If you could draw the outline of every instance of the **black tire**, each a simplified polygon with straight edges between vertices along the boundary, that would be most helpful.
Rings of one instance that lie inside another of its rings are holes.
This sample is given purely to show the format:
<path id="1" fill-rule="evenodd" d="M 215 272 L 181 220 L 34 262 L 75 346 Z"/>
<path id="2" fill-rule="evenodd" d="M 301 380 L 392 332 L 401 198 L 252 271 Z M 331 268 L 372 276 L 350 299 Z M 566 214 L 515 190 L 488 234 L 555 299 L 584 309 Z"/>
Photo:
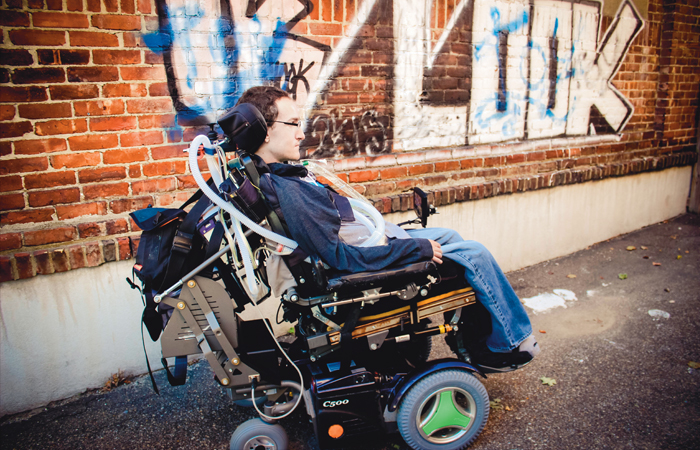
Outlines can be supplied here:
<path id="1" fill-rule="evenodd" d="M 419 380 L 407 393 L 399 405 L 397 420 L 400 433 L 405 442 L 412 448 L 418 450 L 459 450 L 471 444 L 482 431 L 488 418 L 489 410 L 488 395 L 483 385 L 472 375 L 466 371 L 449 369 L 433 373 Z"/>
<path id="2" fill-rule="evenodd" d="M 284 429 L 278 424 L 270 424 L 265 422 L 259 418 L 255 418 L 240 424 L 233 434 L 230 443 L 230 450 L 287 450 L 288 444 L 288 438 Z"/>

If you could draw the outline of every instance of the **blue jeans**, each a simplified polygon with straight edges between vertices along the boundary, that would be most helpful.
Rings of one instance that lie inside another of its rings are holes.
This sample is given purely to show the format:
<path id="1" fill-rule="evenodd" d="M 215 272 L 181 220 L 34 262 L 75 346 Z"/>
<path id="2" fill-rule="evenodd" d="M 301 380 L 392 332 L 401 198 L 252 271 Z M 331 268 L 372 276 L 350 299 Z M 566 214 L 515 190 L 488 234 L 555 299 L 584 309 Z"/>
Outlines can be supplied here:
<path id="1" fill-rule="evenodd" d="M 506 352 L 515 348 L 532 333 L 531 323 L 523 306 L 497 263 L 489 251 L 481 244 L 475 241 L 466 241 L 454 230 L 442 228 L 424 228 L 426 229 L 406 230 L 411 237 L 416 238 L 430 239 L 439 243 L 443 248 L 443 256 L 459 264 L 465 268 L 465 278 L 475 291 L 476 298 L 490 313 L 492 325 L 492 332 L 486 342 L 489 349 L 496 352 Z"/>

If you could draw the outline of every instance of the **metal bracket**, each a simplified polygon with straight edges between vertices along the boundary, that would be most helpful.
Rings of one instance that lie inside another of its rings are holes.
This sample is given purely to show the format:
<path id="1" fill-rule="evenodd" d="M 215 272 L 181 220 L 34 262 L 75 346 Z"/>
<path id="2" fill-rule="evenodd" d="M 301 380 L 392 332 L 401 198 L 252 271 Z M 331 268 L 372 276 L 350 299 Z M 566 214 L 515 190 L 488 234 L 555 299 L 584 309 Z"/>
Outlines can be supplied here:
<path id="1" fill-rule="evenodd" d="M 337 331 L 341 330 L 341 327 L 322 314 L 321 310 L 320 310 L 319 306 L 315 306 L 310 309 L 314 317 L 328 326 Z"/>

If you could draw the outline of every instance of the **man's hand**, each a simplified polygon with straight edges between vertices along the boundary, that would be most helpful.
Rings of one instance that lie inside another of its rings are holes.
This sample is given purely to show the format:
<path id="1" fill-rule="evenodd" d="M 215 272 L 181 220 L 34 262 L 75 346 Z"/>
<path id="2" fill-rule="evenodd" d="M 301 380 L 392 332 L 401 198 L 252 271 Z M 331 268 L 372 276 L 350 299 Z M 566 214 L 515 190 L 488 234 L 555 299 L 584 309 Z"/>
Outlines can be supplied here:
<path id="1" fill-rule="evenodd" d="M 437 262 L 435 263 L 442 264 L 443 262 L 441 258 L 442 258 L 442 251 L 441 246 L 438 242 L 431 240 L 429 240 L 433 250 L 433 254 L 432 261 Z"/>

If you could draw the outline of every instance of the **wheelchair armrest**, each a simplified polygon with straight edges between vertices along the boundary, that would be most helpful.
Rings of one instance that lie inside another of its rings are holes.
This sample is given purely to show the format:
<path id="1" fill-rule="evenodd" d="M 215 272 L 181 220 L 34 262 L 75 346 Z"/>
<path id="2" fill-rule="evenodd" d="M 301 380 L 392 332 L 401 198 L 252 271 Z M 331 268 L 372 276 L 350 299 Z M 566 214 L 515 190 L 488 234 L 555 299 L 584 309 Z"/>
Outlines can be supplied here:
<path id="1" fill-rule="evenodd" d="M 371 289 L 380 287 L 385 288 L 391 285 L 401 286 L 415 280 L 416 276 L 426 275 L 437 270 L 436 264 L 432 261 L 426 261 L 403 266 L 395 267 L 380 271 L 364 272 L 338 276 L 333 277 L 329 277 L 326 289 L 329 291 L 335 291 L 339 292 L 352 290 L 353 291 Z"/>

